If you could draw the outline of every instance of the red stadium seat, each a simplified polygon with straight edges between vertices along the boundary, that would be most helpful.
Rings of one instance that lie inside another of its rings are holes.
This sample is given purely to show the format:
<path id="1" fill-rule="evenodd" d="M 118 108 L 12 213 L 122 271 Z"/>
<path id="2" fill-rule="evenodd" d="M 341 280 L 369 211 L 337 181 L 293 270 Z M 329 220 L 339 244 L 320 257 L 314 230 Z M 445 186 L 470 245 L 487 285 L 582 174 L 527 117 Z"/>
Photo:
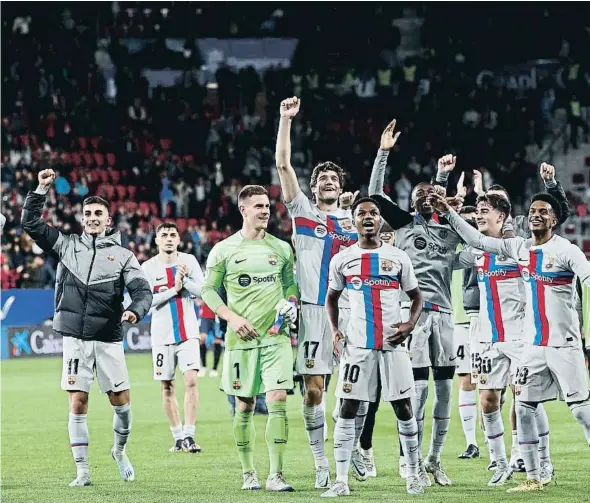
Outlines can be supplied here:
<path id="1" fill-rule="evenodd" d="M 116 186 L 116 189 L 118 197 L 119 200 L 123 201 L 126 199 L 127 191 L 127 187 L 124 185 L 119 184 L 119 185 Z"/>
<path id="2" fill-rule="evenodd" d="M 87 138 L 83 137 L 79 137 L 78 140 L 78 144 L 81 150 L 86 151 L 88 147 L 88 142 Z"/>
<path id="3" fill-rule="evenodd" d="M 114 169 L 110 169 L 108 170 L 112 183 L 114 184 L 118 184 L 120 179 L 120 173 L 118 170 Z"/>
<path id="4" fill-rule="evenodd" d="M 198 224 L 198 220 L 195 218 L 189 218 L 188 221 L 188 225 L 191 226 L 197 226 Z"/>
<path id="5" fill-rule="evenodd" d="M 93 151 L 98 151 L 99 149 L 102 138 L 103 137 L 93 137 L 90 142 L 91 142 L 92 148 L 95 150 Z"/>
<path id="6" fill-rule="evenodd" d="M 137 190 L 137 186 L 132 185 L 128 185 L 127 188 L 130 200 L 135 200 L 135 198 Z"/>
<path id="7" fill-rule="evenodd" d="M 114 166 L 116 162 L 116 157 L 114 153 L 107 153 L 107 155 L 106 157 L 108 166 Z"/>
<path id="8" fill-rule="evenodd" d="M 140 201 L 139 204 L 139 209 L 142 215 L 149 215 L 150 211 L 149 204 L 145 201 Z"/>
<path id="9" fill-rule="evenodd" d="M 29 147 L 29 139 L 28 135 L 20 135 L 19 138 L 19 143 L 21 147 L 21 148 L 25 148 L 25 149 Z"/>
<path id="10" fill-rule="evenodd" d="M 160 139 L 160 146 L 162 150 L 166 151 L 170 150 L 170 149 L 172 145 L 172 141 L 169 139 L 164 138 Z"/>
<path id="11" fill-rule="evenodd" d="M 280 197 L 281 191 L 281 187 L 278 185 L 273 185 L 269 186 L 269 193 L 270 199 L 277 199 L 277 201 Z"/>
<path id="12" fill-rule="evenodd" d="M 72 158 L 73 164 L 78 167 L 81 166 L 81 157 L 79 153 L 78 152 L 74 152 L 71 154 Z"/>
<path id="13" fill-rule="evenodd" d="M 108 173 L 106 170 L 102 169 L 98 170 L 95 171 L 98 173 L 99 178 L 102 183 L 108 183 L 109 179 Z"/>
<path id="14" fill-rule="evenodd" d="M 94 154 L 94 158 L 96 165 L 100 168 L 102 168 L 104 166 L 105 162 L 105 158 L 103 154 L 97 152 L 95 153 Z"/>
<path id="15" fill-rule="evenodd" d="M 85 165 L 89 167 L 94 165 L 94 159 L 91 153 L 85 152 L 83 155 Z"/>
<path id="16" fill-rule="evenodd" d="M 183 218 L 177 218 L 175 222 L 179 229 L 179 233 L 182 234 L 187 231 L 187 219 Z"/>
<path id="17" fill-rule="evenodd" d="M 160 214 L 159 209 L 156 203 L 154 202 L 150 202 L 149 204 L 151 215 L 156 216 Z"/>
<path id="18" fill-rule="evenodd" d="M 582 249 L 586 254 L 590 253 L 590 239 L 584 239 L 582 245 Z"/>

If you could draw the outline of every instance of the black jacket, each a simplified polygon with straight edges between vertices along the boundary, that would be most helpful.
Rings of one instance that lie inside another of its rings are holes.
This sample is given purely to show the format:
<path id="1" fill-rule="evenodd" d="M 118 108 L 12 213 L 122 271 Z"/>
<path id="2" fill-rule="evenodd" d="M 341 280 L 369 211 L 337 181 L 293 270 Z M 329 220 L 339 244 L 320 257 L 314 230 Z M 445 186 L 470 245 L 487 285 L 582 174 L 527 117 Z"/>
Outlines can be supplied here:
<path id="1" fill-rule="evenodd" d="M 21 219 L 22 227 L 43 250 L 56 253 L 59 258 L 56 276 L 54 330 L 63 336 L 70 336 L 86 340 L 97 340 L 107 342 L 122 341 L 122 322 L 124 289 L 127 288 L 133 303 L 126 309 L 135 313 L 140 320 L 149 312 L 152 299 L 152 292 L 136 258 L 131 251 L 121 246 L 121 237 L 119 232 L 110 228 L 105 236 L 97 237 L 84 233 L 80 235 L 66 235 L 44 222 L 41 217 L 46 197 L 43 193 L 30 192 L 25 201 Z"/>

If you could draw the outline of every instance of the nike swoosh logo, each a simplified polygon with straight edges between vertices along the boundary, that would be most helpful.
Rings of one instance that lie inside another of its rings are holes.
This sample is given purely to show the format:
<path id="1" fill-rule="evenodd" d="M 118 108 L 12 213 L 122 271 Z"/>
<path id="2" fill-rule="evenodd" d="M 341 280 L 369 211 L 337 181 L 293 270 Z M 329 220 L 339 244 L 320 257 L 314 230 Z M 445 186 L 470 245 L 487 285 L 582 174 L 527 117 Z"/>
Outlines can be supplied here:
<path id="1" fill-rule="evenodd" d="M 238 260 L 236 258 L 235 263 L 238 264 L 247 260 L 248 259 L 244 259 Z"/>
<path id="2" fill-rule="evenodd" d="M 577 392 L 569 393 L 566 395 L 568 398 L 577 394 L 579 393 L 576 391 Z"/>
<path id="3" fill-rule="evenodd" d="M 412 388 L 410 387 L 404 390 L 400 390 L 400 394 L 404 394 L 410 390 Z"/>
<path id="4" fill-rule="evenodd" d="M 165 279 L 165 277 L 160 277 L 155 279 L 157 280 L 155 281 L 161 281 Z"/>
<path id="5" fill-rule="evenodd" d="M 287 382 L 287 379 L 283 380 L 277 380 L 277 384 L 279 385 L 284 383 Z"/>
<path id="6" fill-rule="evenodd" d="M 121 381 L 123 382 L 120 382 L 114 385 L 115 389 L 116 388 L 122 385 L 122 383 L 123 385 L 125 381 Z"/>
<path id="7" fill-rule="evenodd" d="M 453 361 L 456 360 L 457 357 L 456 356 L 451 358 L 450 357 L 449 361 Z"/>

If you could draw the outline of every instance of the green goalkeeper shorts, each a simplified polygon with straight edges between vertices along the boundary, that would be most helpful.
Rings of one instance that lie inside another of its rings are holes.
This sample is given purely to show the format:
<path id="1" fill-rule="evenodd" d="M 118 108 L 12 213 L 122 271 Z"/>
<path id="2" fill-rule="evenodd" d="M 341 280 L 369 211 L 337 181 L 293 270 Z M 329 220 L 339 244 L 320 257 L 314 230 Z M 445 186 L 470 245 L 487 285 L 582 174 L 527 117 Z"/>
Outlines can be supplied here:
<path id="1" fill-rule="evenodd" d="M 227 394 L 242 397 L 254 397 L 261 393 L 276 390 L 288 390 L 293 388 L 293 354 L 291 345 L 287 343 L 262 347 L 253 349 L 235 350 L 226 351 L 224 356 L 221 389 Z"/>

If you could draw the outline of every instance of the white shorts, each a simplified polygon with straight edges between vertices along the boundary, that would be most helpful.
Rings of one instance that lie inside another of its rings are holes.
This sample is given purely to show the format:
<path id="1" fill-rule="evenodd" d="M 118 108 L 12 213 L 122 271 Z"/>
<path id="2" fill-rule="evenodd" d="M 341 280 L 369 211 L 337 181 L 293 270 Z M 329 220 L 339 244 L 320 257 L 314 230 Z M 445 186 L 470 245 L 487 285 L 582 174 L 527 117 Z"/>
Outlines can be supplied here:
<path id="1" fill-rule="evenodd" d="M 455 324 L 454 326 L 453 341 L 455 349 L 456 365 L 456 374 L 471 374 L 472 370 L 471 356 L 472 346 L 476 343 L 479 329 L 479 316 L 477 314 L 470 316 L 470 323 Z"/>
<path id="2" fill-rule="evenodd" d="M 78 391 L 89 392 L 94 380 L 94 372 L 96 372 L 97 379 L 101 392 L 106 393 L 110 391 L 118 392 L 130 389 L 129 376 L 122 342 L 105 342 L 89 340 L 84 340 L 67 336 L 63 338 L 63 359 L 61 389 L 68 391 Z"/>
<path id="3" fill-rule="evenodd" d="M 493 390 L 500 390 L 505 388 L 512 383 L 511 377 L 516 374 L 522 355 L 524 345 L 522 341 L 508 341 L 502 342 L 483 344 L 483 351 L 475 357 L 473 375 L 479 376 L 477 381 L 480 389 Z"/>
<path id="4" fill-rule="evenodd" d="M 415 396 L 413 373 L 409 357 L 407 351 L 400 349 L 389 351 L 384 351 L 346 346 L 342 353 L 336 390 L 336 397 L 342 399 L 350 399 L 364 401 L 375 402 L 377 398 L 379 379 L 382 387 L 381 396 L 383 401 L 391 402 Z"/>
<path id="5" fill-rule="evenodd" d="M 515 393 L 517 401 L 530 402 L 541 402 L 555 399 L 559 397 L 568 403 L 586 400 L 589 396 L 588 380 L 584 357 L 581 347 L 548 347 L 525 344 L 518 371 L 515 377 Z"/>
<path id="6" fill-rule="evenodd" d="M 333 374 L 334 356 L 332 336 L 325 307 L 311 304 L 302 304 L 299 325 L 298 343 L 296 363 L 297 372 L 302 375 L 324 375 Z M 339 326 L 344 334 L 350 317 L 350 309 L 339 308 Z"/>
<path id="7" fill-rule="evenodd" d="M 444 313 L 437 311 L 424 309 L 409 339 L 408 348 L 413 368 L 431 367 L 440 367 L 455 366 L 456 362 L 456 351 L 453 341 L 453 325 L 452 314 Z M 402 310 L 402 314 L 404 311 L 409 312 L 408 310 Z"/>
<path id="8" fill-rule="evenodd" d="M 183 374 L 189 370 L 200 370 L 200 340 L 197 338 L 191 338 L 176 344 L 157 346 L 152 347 L 153 367 L 153 376 L 155 380 L 166 381 L 175 380 L 175 375 L 177 364 Z"/>

